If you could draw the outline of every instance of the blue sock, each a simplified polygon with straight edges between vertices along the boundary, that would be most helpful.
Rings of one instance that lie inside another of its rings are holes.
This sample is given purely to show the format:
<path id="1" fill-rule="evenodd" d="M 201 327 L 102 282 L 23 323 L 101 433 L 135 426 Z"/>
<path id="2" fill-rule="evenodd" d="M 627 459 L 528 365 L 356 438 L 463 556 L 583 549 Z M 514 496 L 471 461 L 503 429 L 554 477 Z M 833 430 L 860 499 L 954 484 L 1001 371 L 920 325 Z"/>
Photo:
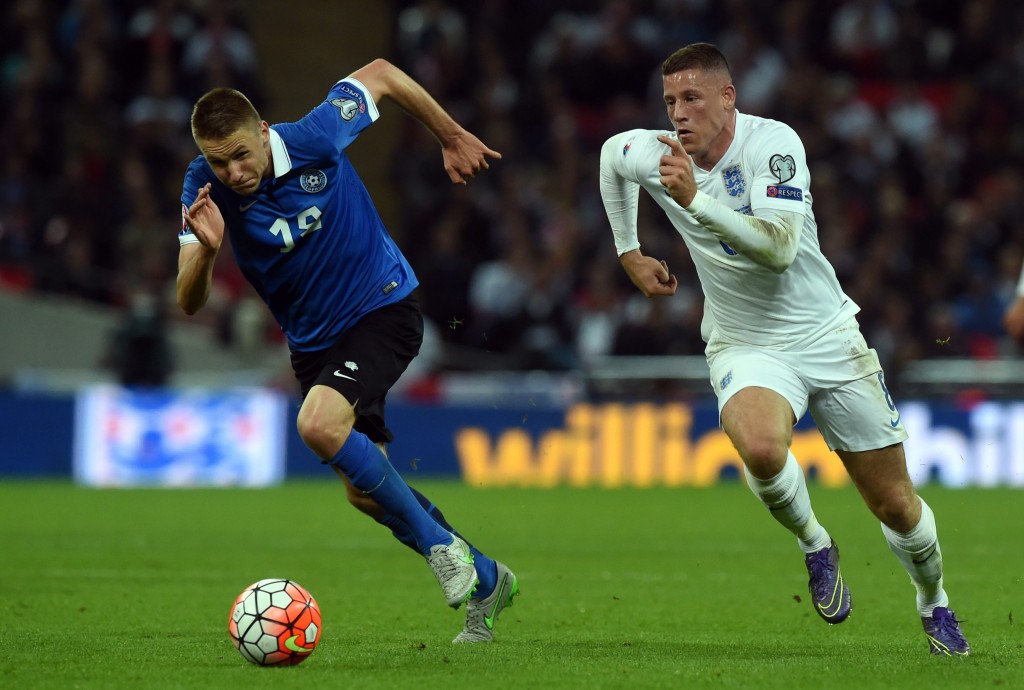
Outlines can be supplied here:
<path id="1" fill-rule="evenodd" d="M 381 451 L 362 433 L 352 430 L 342 447 L 330 462 L 339 468 L 355 487 L 370 496 L 382 507 L 406 526 L 409 536 L 420 554 L 426 555 L 432 546 L 450 542 L 451 537 L 433 517 L 426 512 L 411 490 Z"/>
<path id="2" fill-rule="evenodd" d="M 419 553 L 419 549 L 411 532 L 405 524 L 399 519 L 393 515 L 389 514 L 376 519 L 378 523 L 390 529 L 394 537 L 401 543 Z"/>
<path id="3" fill-rule="evenodd" d="M 488 557 L 466 540 L 473 554 L 478 576 L 480 581 L 474 594 L 474 598 L 483 599 L 490 594 L 496 585 L 496 566 L 493 560 Z M 416 541 L 408 527 L 401 520 L 392 514 L 388 514 L 378 519 L 379 523 L 389 528 L 397 540 L 416 551 Z M 465 539 L 448 522 L 441 511 L 430 500 L 417 490 L 410 486 L 410 490 L 424 510 L 444 529 Z"/>

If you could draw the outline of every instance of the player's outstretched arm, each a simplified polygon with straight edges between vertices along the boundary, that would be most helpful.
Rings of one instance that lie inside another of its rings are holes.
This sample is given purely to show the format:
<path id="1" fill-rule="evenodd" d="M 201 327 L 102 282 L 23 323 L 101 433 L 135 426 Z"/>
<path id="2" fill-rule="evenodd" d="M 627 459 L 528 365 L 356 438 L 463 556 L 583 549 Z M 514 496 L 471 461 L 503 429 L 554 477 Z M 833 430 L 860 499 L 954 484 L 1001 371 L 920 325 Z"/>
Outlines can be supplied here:
<path id="1" fill-rule="evenodd" d="M 195 201 L 183 215 L 197 241 L 182 245 L 179 251 L 178 272 L 176 287 L 177 302 L 185 313 L 192 315 L 205 305 L 209 296 L 213 268 L 217 254 L 223 240 L 224 228 L 224 221 L 219 209 L 210 196 L 211 185 L 207 184 L 199 190 Z"/>
<path id="2" fill-rule="evenodd" d="M 670 272 L 665 261 L 642 255 L 638 248 L 624 253 L 620 257 L 620 263 L 632 281 L 643 293 L 648 298 L 655 296 L 669 296 L 675 294 L 678 282 L 675 275 Z"/>
<path id="3" fill-rule="evenodd" d="M 437 139 L 442 147 L 445 169 L 453 183 L 465 184 L 479 172 L 489 167 L 487 158 L 500 159 L 501 154 L 487 147 L 474 135 L 459 125 L 424 88 L 403 71 L 384 59 L 377 59 L 349 75 L 366 86 L 377 103 L 388 98 L 425 126 Z"/>

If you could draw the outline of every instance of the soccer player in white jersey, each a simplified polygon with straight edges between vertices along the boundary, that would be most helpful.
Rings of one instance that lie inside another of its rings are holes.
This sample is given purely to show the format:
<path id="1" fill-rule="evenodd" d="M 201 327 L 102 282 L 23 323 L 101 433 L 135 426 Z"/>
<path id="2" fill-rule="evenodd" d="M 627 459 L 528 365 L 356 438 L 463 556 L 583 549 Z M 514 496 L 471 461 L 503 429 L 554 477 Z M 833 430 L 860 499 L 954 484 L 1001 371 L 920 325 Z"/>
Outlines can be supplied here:
<path id="1" fill-rule="evenodd" d="M 884 537 L 917 588 L 916 604 L 933 654 L 966 655 L 971 651 L 943 588 L 941 555 L 933 512 L 917 495 L 908 474 L 902 443 L 907 436 L 885 383 L 876 353 L 866 345 L 855 316 L 860 308 L 842 292 L 834 271 L 819 248 L 804 150 L 798 135 L 784 123 L 739 113 L 728 61 L 715 45 L 700 42 L 675 51 L 662 65 L 664 100 L 671 131 L 631 130 L 609 138 L 601 152 L 601 193 L 622 266 L 636 286 L 648 297 L 674 295 L 678 282 L 665 262 L 641 253 L 637 230 L 638 196 L 643 187 L 663 210 L 688 247 L 706 298 L 702 331 L 721 423 L 744 463 L 748 485 L 776 519 L 796 536 L 805 557 L 814 609 L 827 623 L 841 623 L 851 611 L 850 591 L 841 574 L 837 544 L 814 516 L 801 467 L 789 449 L 794 424 L 809 410 L 829 447 L 837 452 L 871 512 L 881 521 Z"/>
<path id="2" fill-rule="evenodd" d="M 504 564 L 490 559 L 458 534 L 429 499 L 407 485 L 386 457 L 384 445 L 394 438 L 384 418 L 386 394 L 419 351 L 423 334 L 422 316 L 412 291 L 419 285 L 414 272 L 387 231 L 344 149 L 378 117 L 378 104 L 388 98 L 430 130 L 441 144 L 444 167 L 453 183 L 464 184 L 500 156 L 459 125 L 417 82 L 385 60 L 375 60 L 333 85 L 324 101 L 297 122 L 268 126 L 244 95 L 226 87 L 212 90 L 196 101 L 192 116 L 193 137 L 202 153 L 188 166 L 183 186 L 177 300 L 184 312 L 193 314 L 207 302 L 214 264 L 227 230 L 239 267 L 268 306 L 288 339 L 292 366 L 304 396 L 296 424 L 303 441 L 345 481 L 349 502 L 388 528 L 399 541 L 426 557 L 451 607 L 467 602 L 466 625 L 453 642 L 491 642 L 496 617 L 518 592 L 517 578 Z"/>
<path id="3" fill-rule="evenodd" d="M 1021 275 L 1016 290 L 1016 295 L 1014 300 L 1007 309 L 1004 315 L 1004 325 L 1009 335 L 1020 342 L 1024 342 L 1024 267 L 1022 267 Z"/>

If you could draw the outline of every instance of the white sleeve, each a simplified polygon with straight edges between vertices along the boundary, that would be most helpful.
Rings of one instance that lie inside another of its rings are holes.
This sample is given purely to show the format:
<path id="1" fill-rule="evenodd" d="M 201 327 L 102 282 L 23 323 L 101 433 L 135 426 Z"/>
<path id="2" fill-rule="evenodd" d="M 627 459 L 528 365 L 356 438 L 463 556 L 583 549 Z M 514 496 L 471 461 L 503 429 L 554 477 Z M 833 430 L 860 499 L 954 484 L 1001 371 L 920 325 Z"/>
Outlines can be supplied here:
<path id="1" fill-rule="evenodd" d="M 640 247 L 637 231 L 638 203 L 640 188 L 634 171 L 626 169 L 624 150 L 626 151 L 636 131 L 616 135 L 608 139 L 602 147 L 600 159 L 600 193 L 613 234 L 618 256 Z"/>
<path id="2" fill-rule="evenodd" d="M 762 216 L 762 211 L 769 209 L 808 215 L 810 200 L 809 194 L 810 174 L 803 145 L 799 137 L 791 127 L 779 122 L 771 122 L 760 127 L 751 134 L 745 153 L 749 168 L 755 173 L 751 182 L 751 205 L 754 216 Z"/>
<path id="3" fill-rule="evenodd" d="M 729 246 L 755 262 L 777 273 L 782 273 L 791 265 L 796 255 L 804 218 L 802 212 L 773 209 L 763 209 L 756 215 L 748 215 L 735 211 L 711 196 L 698 190 L 692 202 L 686 208 L 700 224 Z"/>
<path id="4" fill-rule="evenodd" d="M 1016 289 L 1016 293 L 1017 297 L 1024 298 L 1024 265 L 1022 268 L 1021 275 Z"/>

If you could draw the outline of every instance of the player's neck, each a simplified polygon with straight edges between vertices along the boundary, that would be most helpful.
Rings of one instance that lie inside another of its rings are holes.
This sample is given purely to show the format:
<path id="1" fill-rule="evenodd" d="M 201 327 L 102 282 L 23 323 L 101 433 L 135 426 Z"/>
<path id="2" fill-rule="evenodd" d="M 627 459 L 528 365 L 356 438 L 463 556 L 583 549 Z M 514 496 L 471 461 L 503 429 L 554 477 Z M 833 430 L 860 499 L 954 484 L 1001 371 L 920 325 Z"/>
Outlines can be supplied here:
<path id="1" fill-rule="evenodd" d="M 261 181 L 265 181 L 274 177 L 273 147 L 270 144 L 269 136 L 265 146 L 265 151 L 267 159 L 267 165 L 261 177 Z"/>

